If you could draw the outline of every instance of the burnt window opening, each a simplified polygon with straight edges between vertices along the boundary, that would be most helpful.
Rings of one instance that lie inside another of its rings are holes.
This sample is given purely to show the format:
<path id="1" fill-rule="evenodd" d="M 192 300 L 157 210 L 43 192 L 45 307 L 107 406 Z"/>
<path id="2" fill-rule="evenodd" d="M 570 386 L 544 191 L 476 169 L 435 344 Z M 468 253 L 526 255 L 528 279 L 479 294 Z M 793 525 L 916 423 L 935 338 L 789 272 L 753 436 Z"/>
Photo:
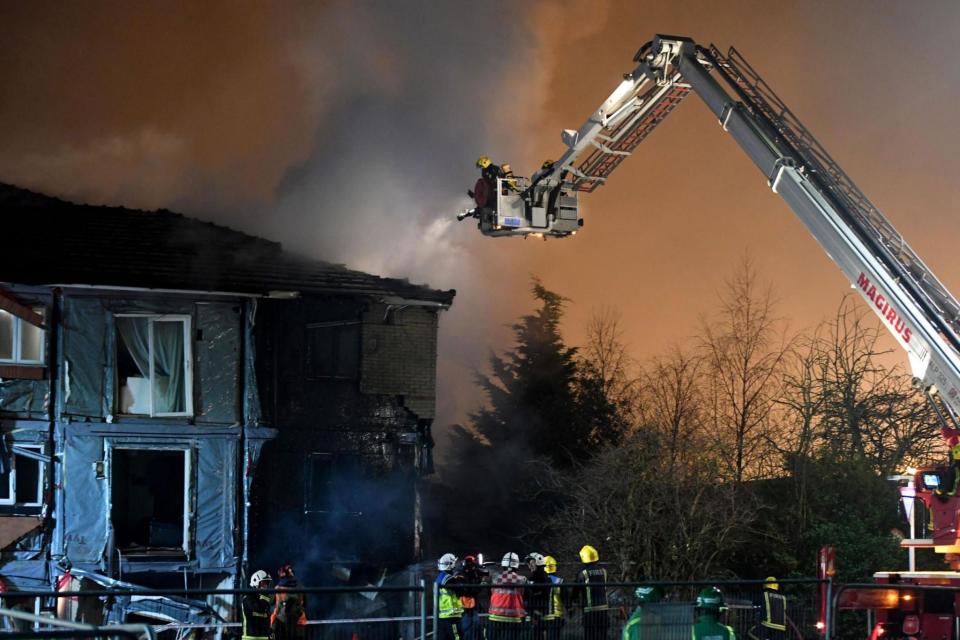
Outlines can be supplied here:
<path id="1" fill-rule="evenodd" d="M 144 415 L 153 417 L 174 416 L 189 416 L 193 414 L 190 316 L 181 315 L 145 316 L 116 316 L 116 352 L 117 412 L 122 415 Z"/>
<path id="2" fill-rule="evenodd" d="M 355 379 L 359 376 L 360 360 L 360 323 L 355 321 L 349 322 L 330 322 L 310 324 L 306 326 L 306 373 L 308 378 L 326 378 Z"/>
<path id="3" fill-rule="evenodd" d="M 34 452 L 38 455 L 42 455 L 42 445 L 16 445 L 8 458 L 8 463 L 0 474 L 0 505 L 12 505 L 16 507 L 42 507 L 43 498 L 44 464 L 38 459 L 20 452 Z"/>
<path id="4" fill-rule="evenodd" d="M 362 497 L 362 489 L 365 484 L 366 476 L 360 455 L 352 453 L 312 453 L 307 456 L 305 466 L 305 497 L 304 512 L 308 514 L 315 513 L 335 513 L 361 515 L 363 510 Z"/>
<path id="5" fill-rule="evenodd" d="M 113 448 L 111 456 L 111 522 L 113 527 L 115 547 L 127 551 L 142 550 L 188 550 L 188 524 L 186 510 L 188 505 L 189 451 L 174 449 L 127 449 Z"/>

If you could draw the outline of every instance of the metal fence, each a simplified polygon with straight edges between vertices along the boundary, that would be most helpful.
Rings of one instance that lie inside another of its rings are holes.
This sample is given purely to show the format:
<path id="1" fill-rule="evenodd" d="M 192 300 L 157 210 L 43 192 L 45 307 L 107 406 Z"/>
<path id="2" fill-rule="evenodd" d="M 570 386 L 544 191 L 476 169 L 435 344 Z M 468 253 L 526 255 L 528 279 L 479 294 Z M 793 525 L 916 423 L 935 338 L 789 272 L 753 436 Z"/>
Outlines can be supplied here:
<path id="1" fill-rule="evenodd" d="M 590 611 L 583 586 L 572 579 L 559 585 L 526 585 L 518 589 L 524 601 L 524 615 L 514 623 L 489 619 L 491 584 L 476 585 L 459 593 L 472 598 L 476 606 L 456 620 L 440 619 L 437 604 L 440 594 L 430 575 L 417 585 L 408 587 L 307 588 L 279 590 L 105 590 L 62 593 L 41 592 L 6 594 L 3 605 L 20 604 L 18 609 L 0 609 L 4 631 L 0 631 L 0 638 L 48 638 L 65 637 L 193 639 L 241 638 L 239 603 L 244 596 L 300 594 L 305 604 L 305 618 L 289 637 L 324 640 L 561 640 L 571 639 L 598 640 L 690 640 L 697 615 L 694 603 L 701 588 L 717 585 L 726 600 L 720 622 L 731 626 L 740 640 L 814 640 L 820 637 L 817 625 L 821 611 L 821 583 L 815 580 L 782 580 L 778 591 L 786 597 L 788 629 L 775 633 L 761 625 L 763 606 L 763 581 L 720 581 L 689 583 L 657 583 L 664 595 L 658 603 L 638 602 L 635 583 L 609 583 L 603 590 L 607 607 Z M 67 609 L 70 620 L 54 619 L 58 601 L 65 597 L 86 605 Z M 550 614 L 550 602 L 555 596 L 561 605 Z M 96 611 L 100 617 L 91 617 L 82 612 Z M 192 614 L 187 619 L 182 614 L 186 607 Z"/>

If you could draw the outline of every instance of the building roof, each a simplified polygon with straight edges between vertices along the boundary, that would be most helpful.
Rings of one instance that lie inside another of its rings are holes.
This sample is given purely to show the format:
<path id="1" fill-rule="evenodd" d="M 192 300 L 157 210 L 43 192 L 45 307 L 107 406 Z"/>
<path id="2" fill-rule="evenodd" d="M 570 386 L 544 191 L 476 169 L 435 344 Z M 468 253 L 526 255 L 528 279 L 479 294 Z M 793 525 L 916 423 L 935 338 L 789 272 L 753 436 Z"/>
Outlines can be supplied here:
<path id="1" fill-rule="evenodd" d="M 165 210 L 151 212 L 124 208 L 76 204 L 0 183 L 0 281 L 28 285 L 82 285 L 227 292 L 264 295 L 278 291 L 311 294 L 349 294 L 385 298 L 399 298 L 450 306 L 456 290 L 437 290 L 402 279 L 384 278 L 326 262 L 309 259 L 284 250 L 278 243 Z"/>

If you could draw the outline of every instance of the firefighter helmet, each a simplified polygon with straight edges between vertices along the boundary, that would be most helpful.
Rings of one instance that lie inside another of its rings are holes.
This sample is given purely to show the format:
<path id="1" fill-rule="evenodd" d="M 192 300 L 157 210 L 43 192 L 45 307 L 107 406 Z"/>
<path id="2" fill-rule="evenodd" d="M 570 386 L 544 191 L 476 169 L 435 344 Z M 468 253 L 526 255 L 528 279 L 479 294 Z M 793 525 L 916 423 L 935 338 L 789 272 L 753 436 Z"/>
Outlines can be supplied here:
<path id="1" fill-rule="evenodd" d="M 501 566 L 505 568 L 519 568 L 519 558 L 517 554 L 512 552 L 507 552 L 503 557 L 501 562 Z"/>
<path id="2" fill-rule="evenodd" d="M 258 588 L 263 583 L 269 583 L 273 581 L 270 576 L 265 570 L 258 570 L 251 575 L 249 583 L 251 588 Z"/>
<path id="3" fill-rule="evenodd" d="M 660 587 L 654 586 L 641 585 L 636 589 L 635 594 L 638 601 L 642 603 L 655 603 L 661 601 L 663 597 L 663 593 Z"/>
<path id="4" fill-rule="evenodd" d="M 716 587 L 706 587 L 698 595 L 696 601 L 696 608 L 704 611 L 708 613 L 718 614 L 724 607 L 724 600 L 722 592 Z"/>
<path id="5" fill-rule="evenodd" d="M 557 569 L 557 560 L 552 556 L 549 555 L 544 557 L 544 562 L 545 572 L 548 574 L 552 574 L 556 573 Z"/>
<path id="6" fill-rule="evenodd" d="M 457 561 L 457 557 L 451 553 L 447 553 L 439 558 L 437 565 L 439 570 L 446 571 L 453 570 Z"/>
<path id="7" fill-rule="evenodd" d="M 779 585 L 776 577 L 772 576 L 765 577 L 763 588 L 766 589 L 777 591 L 779 590 Z"/>
<path id="8" fill-rule="evenodd" d="M 477 159 L 476 164 L 477 168 L 484 169 L 488 167 L 492 164 L 492 160 L 487 155 L 482 155 Z"/>
<path id="9" fill-rule="evenodd" d="M 580 559 L 585 564 L 593 563 L 599 561 L 599 555 L 596 549 L 590 545 L 584 545 L 579 552 Z"/>
<path id="10" fill-rule="evenodd" d="M 541 554 L 533 552 L 526 556 L 525 560 L 528 562 L 533 562 L 535 566 L 545 566 L 545 557 Z"/>
<path id="11" fill-rule="evenodd" d="M 551 159 L 548 159 L 543 162 L 541 166 L 541 170 L 548 170 L 554 166 L 555 162 L 555 161 Z"/>

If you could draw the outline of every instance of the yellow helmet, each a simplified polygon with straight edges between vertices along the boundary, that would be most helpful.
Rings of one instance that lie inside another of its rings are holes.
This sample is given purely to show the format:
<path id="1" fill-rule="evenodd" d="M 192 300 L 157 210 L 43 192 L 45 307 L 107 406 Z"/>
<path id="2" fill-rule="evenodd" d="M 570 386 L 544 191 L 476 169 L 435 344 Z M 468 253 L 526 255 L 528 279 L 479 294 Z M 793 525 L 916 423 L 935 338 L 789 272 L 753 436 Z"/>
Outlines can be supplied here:
<path id="1" fill-rule="evenodd" d="M 476 164 L 477 168 L 483 169 L 488 167 L 492 164 L 492 160 L 487 156 L 483 155 L 477 159 Z"/>
<path id="2" fill-rule="evenodd" d="M 542 164 L 540 169 L 545 170 L 549 169 L 554 165 L 555 161 L 551 159 L 546 159 Z"/>
<path id="3" fill-rule="evenodd" d="M 549 555 L 544 557 L 545 565 L 545 573 L 550 574 L 556 573 L 557 569 L 557 560 L 552 556 Z"/>
<path id="4" fill-rule="evenodd" d="M 769 576 L 765 578 L 763 588 L 778 591 L 779 589 L 779 585 L 775 576 Z"/>
<path id="5" fill-rule="evenodd" d="M 585 564 L 597 562 L 599 559 L 599 555 L 596 549 L 590 545 L 584 545 L 579 552 L 580 559 Z"/>

